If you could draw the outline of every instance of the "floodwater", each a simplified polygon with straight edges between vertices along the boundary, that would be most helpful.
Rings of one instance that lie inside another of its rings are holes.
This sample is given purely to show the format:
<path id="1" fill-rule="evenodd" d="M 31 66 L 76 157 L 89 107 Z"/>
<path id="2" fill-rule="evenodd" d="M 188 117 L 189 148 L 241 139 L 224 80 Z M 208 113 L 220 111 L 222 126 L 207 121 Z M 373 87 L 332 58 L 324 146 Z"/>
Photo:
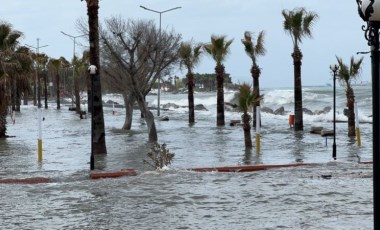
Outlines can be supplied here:
<path id="1" fill-rule="evenodd" d="M 311 126 L 322 126 L 332 130 L 331 114 L 304 117 L 305 132 L 296 133 L 288 127 L 287 115 L 262 114 L 261 143 L 260 154 L 253 150 L 245 152 L 242 128 L 228 126 L 229 120 L 239 119 L 241 114 L 234 112 L 226 112 L 226 127 L 216 128 L 215 107 L 215 94 L 200 93 L 195 95 L 197 104 L 204 104 L 210 111 L 196 111 L 196 125 L 188 126 L 186 108 L 162 110 L 160 116 L 169 116 L 169 121 L 156 120 L 159 143 L 166 143 L 170 151 L 176 154 L 169 170 L 155 171 L 143 162 L 148 151 L 146 127 L 144 121 L 139 118 L 139 111 L 134 113 L 133 127 L 131 131 L 120 130 L 124 121 L 125 110 L 117 108 L 114 116 L 110 107 L 104 107 L 108 156 L 96 156 L 95 171 L 116 171 L 127 168 L 135 168 L 138 176 L 112 179 L 89 180 L 90 138 L 90 118 L 81 120 L 65 106 L 58 112 L 52 102 L 47 110 L 43 109 L 43 163 L 37 163 L 37 109 L 32 106 L 23 106 L 21 113 L 15 115 L 15 124 L 9 119 L 8 134 L 16 137 L 0 140 L 0 178 L 48 177 L 53 182 L 45 184 L 0 184 L 0 207 L 1 229 L 232 229 L 373 229 L 372 165 L 358 162 L 372 159 L 372 124 L 361 123 L 362 146 L 346 136 L 347 124 L 343 122 L 337 123 L 337 161 L 331 161 L 332 140 L 308 132 Z M 186 169 L 199 167 L 228 166 L 250 164 L 281 164 L 294 162 L 321 163 L 316 166 L 301 167 L 242 173 L 192 172 Z M 175 103 L 179 105 L 186 103 L 186 94 L 163 94 L 161 103 Z M 309 102 L 311 107 L 318 103 L 323 110 L 324 100 L 320 101 L 326 90 L 312 89 L 307 92 L 318 96 Z M 267 104 L 273 107 L 286 104 L 269 100 L 278 91 L 268 91 Z M 366 122 L 369 111 L 364 101 L 361 110 Z M 102 99 L 121 100 L 116 95 L 109 95 Z M 149 96 L 148 101 L 154 105 L 156 96 Z M 357 95 L 365 100 L 367 96 Z"/>

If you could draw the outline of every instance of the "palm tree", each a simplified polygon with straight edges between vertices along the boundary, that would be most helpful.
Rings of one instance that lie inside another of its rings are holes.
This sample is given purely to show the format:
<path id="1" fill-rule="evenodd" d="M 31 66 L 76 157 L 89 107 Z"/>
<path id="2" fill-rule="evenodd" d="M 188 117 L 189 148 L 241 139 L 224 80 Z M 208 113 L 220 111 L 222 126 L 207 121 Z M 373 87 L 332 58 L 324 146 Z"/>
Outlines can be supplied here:
<path id="1" fill-rule="evenodd" d="M 285 10 L 281 11 L 284 18 L 283 28 L 290 36 L 293 42 L 293 52 L 291 56 L 293 57 L 294 71 L 294 92 L 295 110 L 294 108 L 295 121 L 294 130 L 297 131 L 303 130 L 303 119 L 302 96 L 301 69 L 301 61 L 303 56 L 299 46 L 303 38 L 307 37 L 312 38 L 312 32 L 311 30 L 314 23 L 318 18 L 317 14 L 313 12 L 308 12 L 303 8 L 297 8 L 291 11 Z"/>
<path id="2" fill-rule="evenodd" d="M 28 94 L 30 91 L 29 79 L 32 67 L 32 61 L 29 55 L 30 50 L 26 47 L 23 46 L 16 48 L 13 54 L 13 59 L 17 59 L 20 67 L 7 71 L 11 78 L 11 82 L 12 86 L 11 85 L 12 106 L 12 111 L 20 112 L 21 102 L 21 94 Z"/>
<path id="3" fill-rule="evenodd" d="M 251 75 L 253 79 L 253 89 L 256 94 L 255 97 L 258 98 L 260 93 L 259 80 L 259 76 L 260 78 L 261 71 L 257 63 L 257 57 L 265 55 L 266 51 L 265 47 L 264 46 L 264 38 L 265 34 L 262 30 L 257 37 L 256 46 L 252 40 L 252 33 L 247 31 L 244 34 L 244 39 L 242 39 L 242 42 L 245 48 L 245 50 L 246 54 L 252 59 Z M 253 107 L 253 127 L 256 127 L 256 107 L 261 105 L 260 104 L 260 100 L 256 100 L 256 102 L 254 106 Z"/>
<path id="4" fill-rule="evenodd" d="M 92 79 L 93 90 L 92 92 L 93 104 L 92 117 L 94 126 L 92 130 L 93 145 L 94 154 L 107 154 L 105 135 L 104 115 L 103 112 L 102 97 L 100 77 L 99 73 L 100 71 L 99 46 L 99 24 L 98 20 L 99 0 L 86 0 L 87 6 L 88 22 L 89 28 L 90 60 L 90 64 L 97 66 L 97 74 L 94 75 Z"/>
<path id="5" fill-rule="evenodd" d="M 363 61 L 363 57 L 356 61 L 352 55 L 350 62 L 350 66 L 346 65 L 343 61 L 342 58 L 336 57 L 338 62 L 339 68 L 338 74 L 337 75 L 345 87 L 348 111 L 348 136 L 350 137 L 354 137 L 356 136 L 355 131 L 355 113 L 354 109 L 355 99 L 354 91 L 351 84 L 351 81 L 357 78 L 360 74 L 362 61 Z"/>
<path id="6" fill-rule="evenodd" d="M 211 35 L 211 43 L 204 45 L 204 48 L 207 53 L 212 56 L 213 59 L 216 63 L 215 71 L 216 75 L 217 89 L 217 126 L 225 126 L 224 107 L 224 80 L 225 68 L 223 64 L 229 52 L 230 45 L 233 43 L 233 39 L 227 41 L 225 36 L 221 36 Z"/>
<path id="7" fill-rule="evenodd" d="M 22 70 L 22 65 L 19 59 L 25 57 L 22 53 L 16 52 L 17 48 L 19 44 L 19 40 L 23 35 L 21 32 L 13 30 L 11 25 L 7 23 L 2 23 L 0 26 L 0 138 L 7 137 L 6 133 L 7 129 L 6 125 L 7 123 L 6 118 L 8 110 L 8 106 L 10 102 L 11 98 L 11 93 L 12 87 L 11 82 L 11 75 L 18 71 L 18 70 Z"/>
<path id="8" fill-rule="evenodd" d="M 44 78 L 44 83 L 46 86 L 46 71 L 49 58 L 46 54 L 42 53 L 38 53 L 34 55 L 33 56 L 36 63 L 37 73 L 37 86 L 38 86 L 37 90 L 37 94 L 38 108 L 40 108 L 42 107 L 41 100 L 41 88 L 42 90 L 41 83 L 41 76 L 45 77 Z M 45 108 L 47 108 L 47 100 L 45 97 Z"/>
<path id="9" fill-rule="evenodd" d="M 250 106 L 254 105 L 258 101 L 262 99 L 257 92 L 253 91 L 251 91 L 251 87 L 246 83 L 244 83 L 240 86 L 239 90 L 238 99 L 238 108 L 243 112 L 242 119 L 244 135 L 245 148 L 252 148 L 251 129 L 250 120 L 251 122 L 251 117 L 248 112 Z"/>
<path id="10" fill-rule="evenodd" d="M 60 105 L 60 74 L 59 74 L 62 67 L 62 63 L 60 59 L 50 59 L 49 65 L 53 70 L 55 74 L 56 78 L 56 97 L 57 109 L 59 110 L 61 106 Z"/>
<path id="11" fill-rule="evenodd" d="M 201 52 L 202 45 L 195 45 L 193 48 L 192 43 L 188 42 L 186 43 L 182 43 L 180 46 L 179 51 L 179 55 L 181 59 L 180 63 L 181 67 L 184 66 L 187 68 L 187 72 L 186 76 L 188 81 L 188 95 L 189 115 L 189 123 L 191 124 L 195 122 L 194 107 L 194 76 L 193 72 L 192 72 L 196 65 L 199 64 L 200 60 Z"/>

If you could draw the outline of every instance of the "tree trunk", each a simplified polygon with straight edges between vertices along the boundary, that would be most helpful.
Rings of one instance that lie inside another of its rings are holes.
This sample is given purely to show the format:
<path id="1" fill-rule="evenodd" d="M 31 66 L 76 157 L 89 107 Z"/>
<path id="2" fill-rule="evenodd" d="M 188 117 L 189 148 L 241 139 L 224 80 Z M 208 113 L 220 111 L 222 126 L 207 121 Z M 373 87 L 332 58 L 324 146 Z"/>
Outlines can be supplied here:
<path id="1" fill-rule="evenodd" d="M 302 95 L 302 88 L 301 75 L 302 55 L 301 51 L 297 48 L 295 48 L 293 54 L 292 54 L 294 65 L 294 98 L 295 106 L 294 113 L 295 117 L 294 128 L 295 131 L 302 131 L 303 129 L 303 116 Z"/>
<path id="2" fill-rule="evenodd" d="M 158 140 L 157 132 L 154 119 L 154 116 L 152 112 L 148 110 L 148 109 L 145 102 L 142 97 L 137 96 L 136 98 L 141 112 L 144 116 L 146 121 L 148 132 L 149 142 L 154 143 L 156 143 Z"/>
<path id="3" fill-rule="evenodd" d="M 60 103 L 60 76 L 58 72 L 57 71 L 56 80 L 56 97 L 57 109 L 59 110 L 61 108 Z"/>
<path id="4" fill-rule="evenodd" d="M 349 84 L 347 87 L 346 95 L 347 99 L 348 115 L 348 136 L 350 137 L 354 137 L 356 136 L 355 127 L 355 114 L 354 107 L 355 101 L 354 92 L 351 86 Z"/>
<path id="5" fill-rule="evenodd" d="M 16 112 L 20 112 L 21 110 L 21 97 L 20 90 L 18 89 L 16 89 L 16 105 L 15 110 Z"/>
<path id="6" fill-rule="evenodd" d="M 38 73 L 37 78 L 37 97 L 38 103 L 37 101 L 38 105 L 38 108 L 41 108 L 42 107 L 41 100 L 41 85 L 40 76 Z"/>
<path id="7" fill-rule="evenodd" d="M 245 147 L 248 148 L 252 148 L 252 141 L 251 134 L 250 130 L 251 130 L 250 122 L 251 118 L 249 114 L 247 112 L 243 112 L 245 113 L 242 116 L 243 127 L 244 135 Z"/>
<path id="8" fill-rule="evenodd" d="M 189 115 L 189 124 L 191 124 L 195 122 L 194 101 L 194 78 L 193 74 L 189 71 L 187 75 L 188 81 L 188 97 Z"/>
<path id="9" fill-rule="evenodd" d="M 7 137 L 6 133 L 7 129 L 6 125 L 7 125 L 6 117 L 7 115 L 7 107 L 5 106 L 4 108 L 0 108 L 0 138 L 4 138 Z"/>
<path id="10" fill-rule="evenodd" d="M 23 105 L 28 105 L 28 103 L 29 91 L 27 91 L 23 93 Z"/>
<path id="11" fill-rule="evenodd" d="M 44 76 L 44 98 L 45 96 L 44 100 L 45 104 L 45 109 L 48 109 L 48 95 L 47 80 L 47 73 L 44 73 L 43 78 Z"/>
<path id="12" fill-rule="evenodd" d="M 224 66 L 221 64 L 217 64 L 217 65 L 215 68 L 216 77 L 217 89 L 217 126 L 223 126 L 225 125 L 224 106 Z"/>
<path id="13" fill-rule="evenodd" d="M 133 109 L 134 103 L 136 100 L 132 92 L 128 93 L 123 93 L 124 103 L 126 112 L 125 121 L 123 126 L 122 129 L 127 130 L 131 130 L 132 123 L 133 117 Z"/>
<path id="14" fill-rule="evenodd" d="M 75 74 L 74 81 L 74 95 L 75 99 L 76 113 L 81 114 L 81 110 L 80 97 L 79 82 L 79 78 L 78 74 Z"/>
<path id="15" fill-rule="evenodd" d="M 10 79 L 11 85 L 10 83 L 11 89 L 10 87 L 11 91 L 10 89 L 11 97 L 11 110 L 14 111 L 16 110 L 16 99 L 17 101 L 16 94 L 17 90 L 16 79 L 13 77 L 11 77 Z"/>
<path id="16" fill-rule="evenodd" d="M 92 119 L 94 119 L 94 125 L 92 134 L 93 140 L 94 150 L 94 154 L 107 154 L 105 135 L 104 118 L 103 111 L 102 98 L 100 77 L 99 44 L 99 29 L 98 18 L 99 0 L 87 0 L 87 9 L 89 29 L 90 59 L 90 64 L 97 66 L 97 74 L 93 75 L 92 81 L 93 89 L 93 104 Z"/>
<path id="17" fill-rule="evenodd" d="M 36 106 L 37 104 L 37 81 L 36 77 L 39 77 L 38 76 L 37 71 L 36 72 L 36 76 L 35 78 L 34 77 L 33 92 L 33 105 Z"/>
<path id="18" fill-rule="evenodd" d="M 255 96 L 255 98 L 259 98 L 260 94 L 259 79 L 261 71 L 260 70 L 259 66 L 255 65 L 253 65 L 251 69 L 251 73 L 253 80 L 253 92 Z M 257 118 L 256 112 L 257 106 L 260 106 L 260 100 L 255 100 L 253 107 L 253 119 L 252 117 L 253 123 L 253 127 L 257 128 L 256 127 L 256 116 Z M 261 125 L 261 119 L 260 121 L 260 127 Z"/>

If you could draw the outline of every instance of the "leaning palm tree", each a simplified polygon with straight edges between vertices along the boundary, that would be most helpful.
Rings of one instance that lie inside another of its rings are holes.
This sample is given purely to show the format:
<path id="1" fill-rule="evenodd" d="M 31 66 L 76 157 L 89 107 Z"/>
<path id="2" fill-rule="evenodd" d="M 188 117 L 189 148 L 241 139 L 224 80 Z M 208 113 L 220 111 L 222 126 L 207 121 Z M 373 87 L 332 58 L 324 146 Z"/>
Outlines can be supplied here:
<path id="1" fill-rule="evenodd" d="M 6 118 L 8 110 L 8 106 L 10 102 L 11 98 L 12 83 L 11 79 L 11 75 L 21 68 L 22 65 L 20 61 L 21 54 L 16 52 L 17 48 L 19 44 L 19 40 L 22 36 L 21 32 L 13 30 L 11 25 L 7 23 L 1 23 L 0 26 L 0 138 L 7 137 L 6 133 L 7 129 L 6 125 L 7 123 Z"/>
<path id="2" fill-rule="evenodd" d="M 32 61 L 29 55 L 30 50 L 26 47 L 23 46 L 16 48 L 13 54 L 13 59 L 17 60 L 19 64 L 17 68 L 9 69 L 8 73 L 11 78 L 11 82 L 12 86 L 11 85 L 12 107 L 12 111 L 20 112 L 21 102 L 21 95 L 24 94 L 24 95 L 29 93 L 31 89 L 29 83 L 30 75 L 32 67 Z"/>
<path id="3" fill-rule="evenodd" d="M 238 100 L 238 107 L 243 114 L 242 117 L 244 136 L 245 147 L 248 148 L 252 148 L 251 129 L 250 120 L 251 122 L 251 117 L 248 112 L 249 108 L 250 107 L 255 105 L 257 101 L 261 100 L 263 98 L 256 92 L 251 90 L 251 88 L 247 83 L 243 83 L 240 87 L 239 89 Z"/>
<path id="4" fill-rule="evenodd" d="M 345 86 L 347 103 L 348 111 L 348 137 L 352 137 L 356 136 L 355 131 L 355 113 L 354 109 L 355 99 L 354 91 L 351 84 L 352 80 L 356 79 L 360 74 L 362 61 L 363 61 L 363 57 L 356 61 L 352 55 L 349 66 L 343 62 L 342 58 L 336 57 L 338 62 L 339 68 L 339 70 L 337 75 L 341 81 L 341 83 Z"/>
<path id="5" fill-rule="evenodd" d="M 281 11 L 284 18 L 283 25 L 284 29 L 290 36 L 293 42 L 293 52 L 291 56 L 293 57 L 294 71 L 294 95 L 295 107 L 294 111 L 295 119 L 294 130 L 297 131 L 303 130 L 303 119 L 302 96 L 301 69 L 301 61 L 303 56 L 299 46 L 303 38 L 307 37 L 312 38 L 312 27 L 317 19 L 318 19 L 318 15 L 316 13 L 307 11 L 303 8 L 297 8 L 291 11 L 285 10 Z"/>
<path id="6" fill-rule="evenodd" d="M 202 45 L 198 45 L 192 46 L 191 42 L 185 42 L 180 45 L 179 52 L 180 60 L 181 58 L 180 64 L 181 68 L 183 65 L 187 69 L 187 73 L 186 76 L 188 81 L 187 86 L 188 84 L 188 96 L 189 116 L 189 124 L 193 124 L 195 122 L 194 107 L 194 76 L 193 72 L 192 72 L 196 65 L 199 64 L 201 55 L 201 51 Z"/>
<path id="7" fill-rule="evenodd" d="M 265 55 L 266 51 L 265 47 L 264 46 L 264 40 L 265 32 L 263 31 L 260 32 L 257 38 L 256 45 L 255 45 L 253 40 L 252 42 L 252 33 L 247 31 L 244 34 L 244 38 L 241 40 L 245 48 L 245 53 L 252 59 L 251 75 L 253 79 L 253 89 L 256 94 L 255 97 L 258 98 L 260 93 L 259 80 L 259 76 L 260 78 L 261 71 L 257 63 L 257 57 Z M 257 106 L 260 106 L 260 99 L 259 101 L 258 99 L 253 107 L 253 127 L 256 127 L 256 110 Z"/>
<path id="8" fill-rule="evenodd" d="M 94 154 L 107 154 L 105 135 L 104 115 L 103 112 L 102 97 L 100 77 L 99 73 L 100 71 L 99 46 L 99 25 L 98 18 L 99 4 L 99 0 L 86 0 L 87 6 L 87 10 L 89 30 L 89 39 L 90 49 L 89 54 L 90 64 L 97 66 L 97 74 L 94 74 L 92 81 L 93 88 L 92 95 L 93 100 L 92 109 L 92 117 L 94 126 L 91 134 L 93 138 L 93 145 Z"/>
<path id="9" fill-rule="evenodd" d="M 211 35 L 211 43 L 204 45 L 204 48 L 207 53 L 212 56 L 212 57 L 216 63 L 215 71 L 216 75 L 217 89 L 217 126 L 225 126 L 224 109 L 224 82 L 225 68 L 223 64 L 229 52 L 231 43 L 232 45 L 233 39 L 227 41 L 225 36 L 221 36 Z"/>

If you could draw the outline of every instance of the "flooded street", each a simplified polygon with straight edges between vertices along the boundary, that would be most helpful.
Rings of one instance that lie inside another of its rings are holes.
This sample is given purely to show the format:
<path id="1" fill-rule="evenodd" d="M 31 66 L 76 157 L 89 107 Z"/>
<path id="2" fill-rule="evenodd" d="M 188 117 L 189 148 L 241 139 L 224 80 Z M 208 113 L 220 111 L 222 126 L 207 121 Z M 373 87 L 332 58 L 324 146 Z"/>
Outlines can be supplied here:
<path id="1" fill-rule="evenodd" d="M 196 113 L 196 125 L 188 127 L 186 110 L 166 110 L 161 113 L 170 117 L 168 122 L 156 120 L 159 143 L 165 143 L 175 156 L 170 170 L 158 172 L 142 162 L 148 152 L 146 127 L 144 121 L 140 120 L 138 110 L 134 114 L 133 128 L 130 132 L 120 130 L 124 121 L 125 110 L 117 109 L 118 115 L 112 116 L 112 108 L 104 108 L 108 156 L 96 156 L 95 171 L 115 171 L 128 168 L 135 168 L 138 176 L 113 179 L 90 180 L 90 118 L 81 120 L 65 106 L 58 112 L 52 103 L 47 111 L 43 109 L 45 119 L 43 123 L 43 163 L 37 163 L 37 112 L 34 106 L 24 106 L 13 125 L 9 119 L 8 134 L 15 137 L 0 141 L 0 178 L 49 177 L 52 183 L 40 184 L 0 184 L 1 229 L 232 229 L 373 229 L 372 164 L 358 164 L 359 160 L 372 160 L 372 133 L 371 124 L 362 124 L 362 147 L 346 137 L 347 123 L 338 123 L 337 148 L 338 160 L 331 163 L 332 139 L 327 140 L 321 136 L 308 133 L 296 134 L 288 128 L 286 116 L 263 115 L 261 152 L 244 150 L 242 127 L 230 127 L 227 121 L 241 118 L 239 113 L 226 112 L 226 125 L 223 129 L 215 127 L 215 108 Z M 200 167 L 229 166 L 248 164 L 284 164 L 293 162 L 321 163 L 317 166 L 289 168 L 244 173 L 192 172 L 185 169 Z M 305 131 L 316 125 L 331 127 L 332 123 L 325 120 L 318 121 L 309 119 L 305 123 Z M 165 96 L 163 102 L 169 97 L 178 101 L 180 96 Z"/>

